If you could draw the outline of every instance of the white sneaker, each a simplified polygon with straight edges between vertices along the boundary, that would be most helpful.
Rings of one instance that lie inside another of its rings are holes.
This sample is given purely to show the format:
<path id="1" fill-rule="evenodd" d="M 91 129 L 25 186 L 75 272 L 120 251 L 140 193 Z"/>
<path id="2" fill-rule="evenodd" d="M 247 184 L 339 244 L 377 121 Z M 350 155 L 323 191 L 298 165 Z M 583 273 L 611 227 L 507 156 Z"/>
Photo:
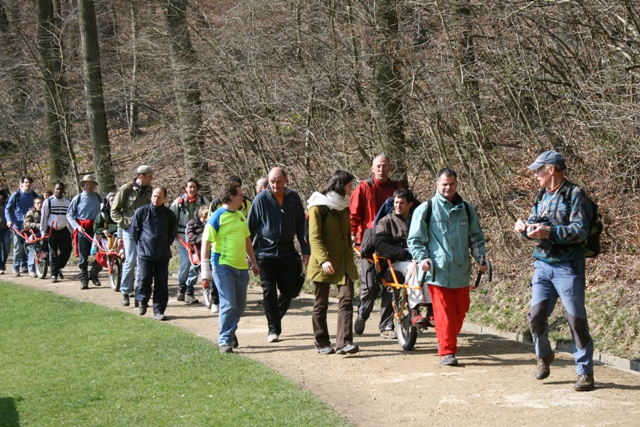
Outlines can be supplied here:
<path id="1" fill-rule="evenodd" d="M 279 340 L 279 335 L 275 333 L 269 333 L 268 335 L 267 342 L 270 343 L 278 342 Z"/>
<path id="2" fill-rule="evenodd" d="M 218 313 L 219 311 L 219 305 L 217 304 L 211 304 L 211 312 L 214 313 Z"/>

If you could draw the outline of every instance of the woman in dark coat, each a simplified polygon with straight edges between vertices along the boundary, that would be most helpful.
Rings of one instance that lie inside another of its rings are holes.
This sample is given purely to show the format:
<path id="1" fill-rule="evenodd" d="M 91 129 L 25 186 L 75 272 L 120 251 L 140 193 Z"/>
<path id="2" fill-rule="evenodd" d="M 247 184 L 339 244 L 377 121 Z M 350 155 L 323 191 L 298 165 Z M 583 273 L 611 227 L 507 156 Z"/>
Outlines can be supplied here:
<path id="1" fill-rule="evenodd" d="M 350 231 L 349 198 L 353 185 L 353 175 L 345 171 L 337 170 L 332 174 L 323 190 L 315 193 L 308 199 L 309 217 L 309 242 L 312 249 L 306 277 L 315 284 L 315 302 L 312 315 L 312 320 L 317 351 L 322 354 L 351 354 L 359 352 L 359 347 L 353 343 L 353 329 L 352 325 L 354 286 L 353 280 L 358 274 L 354 261 Z M 336 338 L 336 348 L 331 347 L 326 318 L 331 283 L 338 285 L 339 295 L 338 324 Z"/>

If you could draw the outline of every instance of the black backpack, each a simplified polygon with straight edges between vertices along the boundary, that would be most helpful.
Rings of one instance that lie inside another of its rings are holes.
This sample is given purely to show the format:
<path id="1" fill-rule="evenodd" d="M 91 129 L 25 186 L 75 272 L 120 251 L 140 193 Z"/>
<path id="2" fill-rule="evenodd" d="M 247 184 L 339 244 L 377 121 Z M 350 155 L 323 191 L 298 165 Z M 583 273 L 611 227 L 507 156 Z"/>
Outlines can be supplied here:
<path id="1" fill-rule="evenodd" d="M 597 257 L 601 251 L 601 244 L 600 239 L 603 229 L 603 224 L 601 215 L 598 206 L 585 192 L 587 200 L 590 205 L 592 213 L 592 217 L 588 227 L 588 234 L 585 243 L 587 250 L 585 257 Z M 567 205 L 571 206 L 571 195 L 574 189 L 577 185 L 571 182 L 560 191 L 563 200 Z M 536 198 L 535 205 L 537 206 L 542 199 L 547 190 L 546 188 L 542 188 L 539 192 Z"/>
<path id="2" fill-rule="evenodd" d="M 376 234 L 375 227 L 365 229 L 362 235 L 361 243 L 360 248 L 360 254 L 362 258 L 370 258 L 374 255 L 376 247 Z"/>

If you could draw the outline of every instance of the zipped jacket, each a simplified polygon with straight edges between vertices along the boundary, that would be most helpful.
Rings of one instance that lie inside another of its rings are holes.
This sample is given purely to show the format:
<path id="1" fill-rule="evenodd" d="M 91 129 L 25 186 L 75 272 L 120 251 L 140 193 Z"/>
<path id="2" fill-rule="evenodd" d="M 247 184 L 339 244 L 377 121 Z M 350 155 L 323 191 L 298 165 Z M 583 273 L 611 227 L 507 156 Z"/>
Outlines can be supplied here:
<path id="1" fill-rule="evenodd" d="M 360 245 L 365 229 L 373 227 L 377 212 L 376 205 L 376 195 L 373 186 L 373 176 L 372 178 L 361 181 L 351 195 L 349 208 L 350 216 L 350 228 L 351 234 L 356 235 L 356 244 Z M 402 187 L 401 181 L 392 181 L 392 186 L 397 189 Z"/>
<path id="2" fill-rule="evenodd" d="M 132 219 L 131 228 L 131 233 L 136 243 L 137 253 L 137 257 L 154 262 L 166 261 L 172 257 L 171 246 L 177 235 L 177 221 L 173 212 L 168 208 L 164 206 L 155 207 L 152 203 L 136 210 Z"/>
<path id="3" fill-rule="evenodd" d="M 170 208 L 173 212 L 177 219 L 178 235 L 184 240 L 186 240 L 186 229 L 188 222 L 197 216 L 197 213 L 201 206 L 208 205 L 209 201 L 201 195 L 198 195 L 193 205 L 193 208 L 190 214 L 186 193 L 183 194 L 172 203 Z"/>
<path id="4" fill-rule="evenodd" d="M 137 184 L 135 179 L 130 182 L 120 187 L 114 199 L 111 209 L 111 218 L 117 223 L 119 227 L 125 230 L 129 228 L 134 212 L 140 207 L 151 203 L 152 186 L 143 187 Z"/>
<path id="5" fill-rule="evenodd" d="M 431 258 L 435 265 L 435 281 L 428 272 L 426 282 L 439 286 L 450 288 L 460 288 L 469 286 L 471 273 L 471 255 L 477 262 L 485 256 L 485 238 L 479 222 L 478 216 L 473 206 L 457 195 L 453 203 L 448 200 L 437 191 L 432 200 L 432 212 L 430 220 L 426 218 L 428 203 L 423 203 L 414 211 L 408 236 L 407 243 L 412 253 L 414 259 L 421 263 L 423 259 Z M 468 204 L 471 219 L 468 216 L 464 203 Z"/>

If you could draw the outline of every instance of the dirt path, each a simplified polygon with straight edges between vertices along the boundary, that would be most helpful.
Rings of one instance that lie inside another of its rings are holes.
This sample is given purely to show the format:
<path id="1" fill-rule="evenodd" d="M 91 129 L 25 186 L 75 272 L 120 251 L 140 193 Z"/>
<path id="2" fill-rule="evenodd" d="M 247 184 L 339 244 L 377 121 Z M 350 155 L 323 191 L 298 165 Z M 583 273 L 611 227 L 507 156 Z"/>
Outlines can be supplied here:
<path id="1" fill-rule="evenodd" d="M 462 365 L 456 368 L 439 366 L 434 333 L 420 334 L 414 351 L 404 353 L 396 341 L 383 341 L 378 336 L 374 313 L 363 336 L 355 338 L 361 353 L 348 356 L 321 356 L 314 351 L 311 323 L 312 297 L 305 295 L 297 298 L 283 321 L 283 335 L 280 343 L 266 344 L 267 328 L 262 308 L 257 302 L 262 290 L 250 287 L 248 308 L 238 330 L 240 346 L 236 351 L 273 369 L 314 393 L 355 426 L 401 425 L 405 426 L 528 425 L 608 426 L 621 425 L 640 425 L 640 375 L 600 365 L 595 367 L 596 391 L 587 393 L 572 392 L 572 386 L 576 378 L 573 360 L 570 355 L 559 353 L 551 369 L 551 375 L 546 381 L 536 381 L 533 375 L 535 364 L 531 346 L 491 336 L 463 333 L 460 338 L 458 358 Z M 103 287 L 81 291 L 78 281 L 65 280 L 53 285 L 49 281 L 4 275 L 2 279 L 138 315 L 136 309 L 120 307 L 119 296 L 108 287 L 108 278 L 102 278 Z M 219 318 L 201 305 L 191 307 L 175 301 L 176 282 L 170 282 L 169 323 L 216 342 Z M 329 326 L 334 332 L 336 323 L 336 304 L 331 304 L 329 314 Z M 67 267 L 66 276 L 74 276 L 75 271 Z"/>

